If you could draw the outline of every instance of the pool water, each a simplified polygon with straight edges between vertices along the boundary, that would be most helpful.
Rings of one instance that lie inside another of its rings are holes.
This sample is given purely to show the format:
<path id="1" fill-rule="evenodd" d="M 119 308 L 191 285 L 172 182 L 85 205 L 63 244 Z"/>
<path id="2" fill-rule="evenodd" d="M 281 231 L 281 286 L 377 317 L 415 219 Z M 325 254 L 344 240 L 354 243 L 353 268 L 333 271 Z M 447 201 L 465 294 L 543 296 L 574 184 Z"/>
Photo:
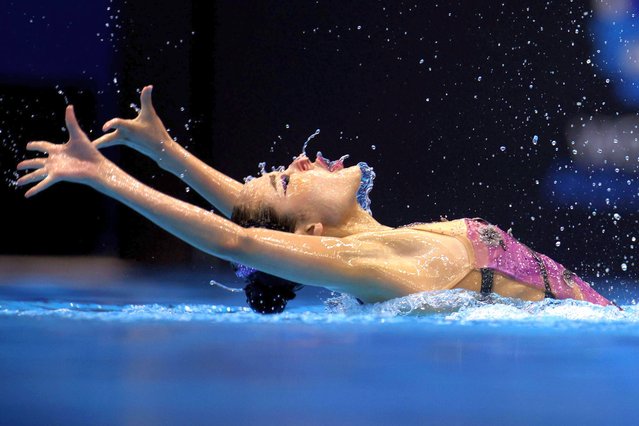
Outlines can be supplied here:
<path id="1" fill-rule="evenodd" d="M 422 294 L 370 306 L 360 306 L 349 298 L 304 288 L 284 315 L 260 316 L 247 310 L 241 296 L 203 285 L 184 285 L 203 281 L 202 275 L 182 273 L 138 275 L 97 286 L 31 274 L 3 278 L 0 287 L 0 424 L 317 424 L 627 424 L 636 418 L 635 409 L 639 396 L 639 307 L 620 298 L 624 311 L 574 301 L 527 303 L 501 299 L 483 300 L 465 291 Z"/>

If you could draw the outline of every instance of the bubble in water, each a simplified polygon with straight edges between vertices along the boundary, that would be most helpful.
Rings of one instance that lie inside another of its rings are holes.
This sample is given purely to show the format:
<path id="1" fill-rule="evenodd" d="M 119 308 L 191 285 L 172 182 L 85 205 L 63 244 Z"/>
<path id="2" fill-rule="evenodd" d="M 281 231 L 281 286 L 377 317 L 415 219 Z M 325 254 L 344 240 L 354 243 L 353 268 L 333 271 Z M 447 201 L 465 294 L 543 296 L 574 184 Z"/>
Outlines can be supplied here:
<path id="1" fill-rule="evenodd" d="M 613 218 L 616 220 L 620 220 L 621 218 L 621 217 L 618 213 L 614 213 Z"/>
<path id="2" fill-rule="evenodd" d="M 535 146 L 538 142 L 538 135 L 534 135 L 532 139 L 532 142 Z"/>
<path id="3" fill-rule="evenodd" d="M 627 271 L 627 265 L 626 263 L 622 263 L 621 266 L 622 271 Z"/>
<path id="4" fill-rule="evenodd" d="M 376 150 L 376 145 L 371 145 L 371 149 L 374 150 Z"/>
<path id="5" fill-rule="evenodd" d="M 561 241 L 556 241 L 555 245 L 556 247 L 560 247 L 561 245 Z"/>
<path id="6" fill-rule="evenodd" d="M 501 146 L 500 149 L 501 152 L 505 152 L 506 150 L 506 146 Z"/>

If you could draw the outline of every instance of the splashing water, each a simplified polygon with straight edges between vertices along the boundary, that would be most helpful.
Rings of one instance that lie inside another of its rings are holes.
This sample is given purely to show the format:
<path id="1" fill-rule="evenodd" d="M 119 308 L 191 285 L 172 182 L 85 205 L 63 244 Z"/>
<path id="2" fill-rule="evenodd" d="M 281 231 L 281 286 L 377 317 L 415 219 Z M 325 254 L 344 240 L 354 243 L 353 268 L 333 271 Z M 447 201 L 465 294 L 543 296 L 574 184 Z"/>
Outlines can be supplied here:
<path id="1" fill-rule="evenodd" d="M 421 323 L 473 325 L 480 323 L 504 327 L 521 326 L 539 328 L 589 328 L 634 327 L 639 323 L 639 308 L 635 305 L 623 305 L 623 312 L 613 306 L 604 307 L 580 301 L 547 299 L 540 302 L 529 302 L 492 295 L 487 298 L 469 290 L 450 290 L 418 293 L 380 303 L 362 305 L 353 297 L 346 295 L 336 295 L 319 304 L 290 308 L 280 315 L 260 315 L 243 306 L 195 303 L 191 304 L 136 304 L 114 305 L 57 301 L 12 301 L 0 300 L 0 317 L 48 317 L 78 320 L 91 320 L 125 322 L 153 321 L 170 322 L 198 321 L 216 323 L 237 323 L 290 322 L 321 324 L 334 323 Z"/>
<path id="2" fill-rule="evenodd" d="M 305 142 L 304 142 L 301 155 L 306 155 L 306 149 L 310 141 L 318 135 L 319 135 L 320 131 L 320 129 L 317 129 L 313 134 L 309 136 Z"/>
<path id="3" fill-rule="evenodd" d="M 137 113 L 138 113 L 142 110 L 141 109 L 137 104 L 132 102 L 133 103 L 130 103 L 129 107 L 135 111 Z"/>

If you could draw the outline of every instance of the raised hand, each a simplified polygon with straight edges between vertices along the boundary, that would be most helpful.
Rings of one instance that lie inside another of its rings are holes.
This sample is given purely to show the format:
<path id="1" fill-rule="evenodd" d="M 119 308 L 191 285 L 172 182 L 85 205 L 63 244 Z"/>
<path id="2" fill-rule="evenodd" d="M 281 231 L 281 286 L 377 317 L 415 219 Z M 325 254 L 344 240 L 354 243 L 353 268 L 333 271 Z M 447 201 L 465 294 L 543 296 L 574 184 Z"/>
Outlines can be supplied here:
<path id="1" fill-rule="evenodd" d="M 17 180 L 17 186 L 38 183 L 25 193 L 25 197 L 30 197 L 46 189 L 56 183 L 62 181 L 90 184 L 99 176 L 101 166 L 109 161 L 100 153 L 80 127 L 74 113 L 73 107 L 69 105 L 65 112 L 65 120 L 70 139 L 65 144 L 56 144 L 44 141 L 31 142 L 27 144 L 27 150 L 45 153 L 48 157 L 35 158 L 24 160 L 17 165 L 17 170 L 32 170 Z"/>
<path id="2" fill-rule="evenodd" d="M 103 131 L 116 130 L 102 136 L 94 141 L 94 145 L 99 148 L 117 145 L 124 145 L 132 148 L 158 161 L 162 158 L 162 152 L 166 143 L 170 143 L 172 140 L 156 112 L 152 103 L 152 86 L 143 87 L 140 97 L 141 103 L 141 109 L 135 119 L 130 119 L 114 118 L 105 123 L 103 127 Z"/>
<path id="3" fill-rule="evenodd" d="M 152 86 L 145 86 L 141 93 L 141 108 L 136 119 L 126 119 L 116 118 L 109 121 L 103 126 L 103 131 L 115 130 L 102 136 L 94 141 L 93 145 L 98 148 L 116 145 L 123 145 L 133 148 L 156 161 L 161 168 L 175 175 L 201 195 L 229 218 L 243 186 L 241 183 L 212 168 L 190 153 L 171 138 L 154 109 L 152 102 Z"/>

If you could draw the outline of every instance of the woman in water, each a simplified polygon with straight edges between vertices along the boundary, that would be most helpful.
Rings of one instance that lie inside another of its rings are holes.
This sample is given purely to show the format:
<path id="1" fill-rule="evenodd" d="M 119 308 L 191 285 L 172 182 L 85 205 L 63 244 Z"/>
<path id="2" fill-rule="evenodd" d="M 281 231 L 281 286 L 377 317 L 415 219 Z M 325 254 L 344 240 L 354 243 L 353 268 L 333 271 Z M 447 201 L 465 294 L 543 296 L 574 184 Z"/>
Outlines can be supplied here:
<path id="1" fill-rule="evenodd" d="M 465 219 L 435 223 L 415 224 L 394 228 L 382 225 L 372 217 L 368 208 L 368 195 L 374 174 L 364 162 L 344 169 L 342 160 L 331 162 L 318 155 L 314 163 L 302 153 L 284 170 L 264 174 L 243 184 L 228 177 L 195 158 L 171 138 L 154 110 L 151 99 L 152 88 L 148 86 L 141 92 L 141 110 L 134 120 L 114 119 L 104 124 L 103 131 L 114 130 L 91 142 L 77 123 L 72 106 L 67 107 L 65 119 L 70 138 L 67 143 L 30 142 L 26 149 L 48 154 L 44 157 L 28 159 L 18 164 L 18 170 L 31 170 L 18 180 L 18 185 L 36 184 L 24 194 L 28 198 L 63 180 L 87 185 L 127 205 L 172 234 L 203 251 L 234 263 L 237 274 L 247 280 L 247 300 L 254 310 L 264 313 L 281 312 L 299 285 L 321 286 L 337 292 L 350 294 L 364 303 L 374 303 L 419 292 L 460 288 L 487 294 L 494 292 L 503 296 L 535 301 L 547 298 L 584 300 L 604 306 L 612 304 L 578 277 L 558 263 L 518 242 L 508 233 L 480 219 Z M 154 159 L 160 167 L 178 176 L 231 220 L 159 192 L 137 181 L 102 155 L 97 149 L 118 144 L 129 146 Z"/>

